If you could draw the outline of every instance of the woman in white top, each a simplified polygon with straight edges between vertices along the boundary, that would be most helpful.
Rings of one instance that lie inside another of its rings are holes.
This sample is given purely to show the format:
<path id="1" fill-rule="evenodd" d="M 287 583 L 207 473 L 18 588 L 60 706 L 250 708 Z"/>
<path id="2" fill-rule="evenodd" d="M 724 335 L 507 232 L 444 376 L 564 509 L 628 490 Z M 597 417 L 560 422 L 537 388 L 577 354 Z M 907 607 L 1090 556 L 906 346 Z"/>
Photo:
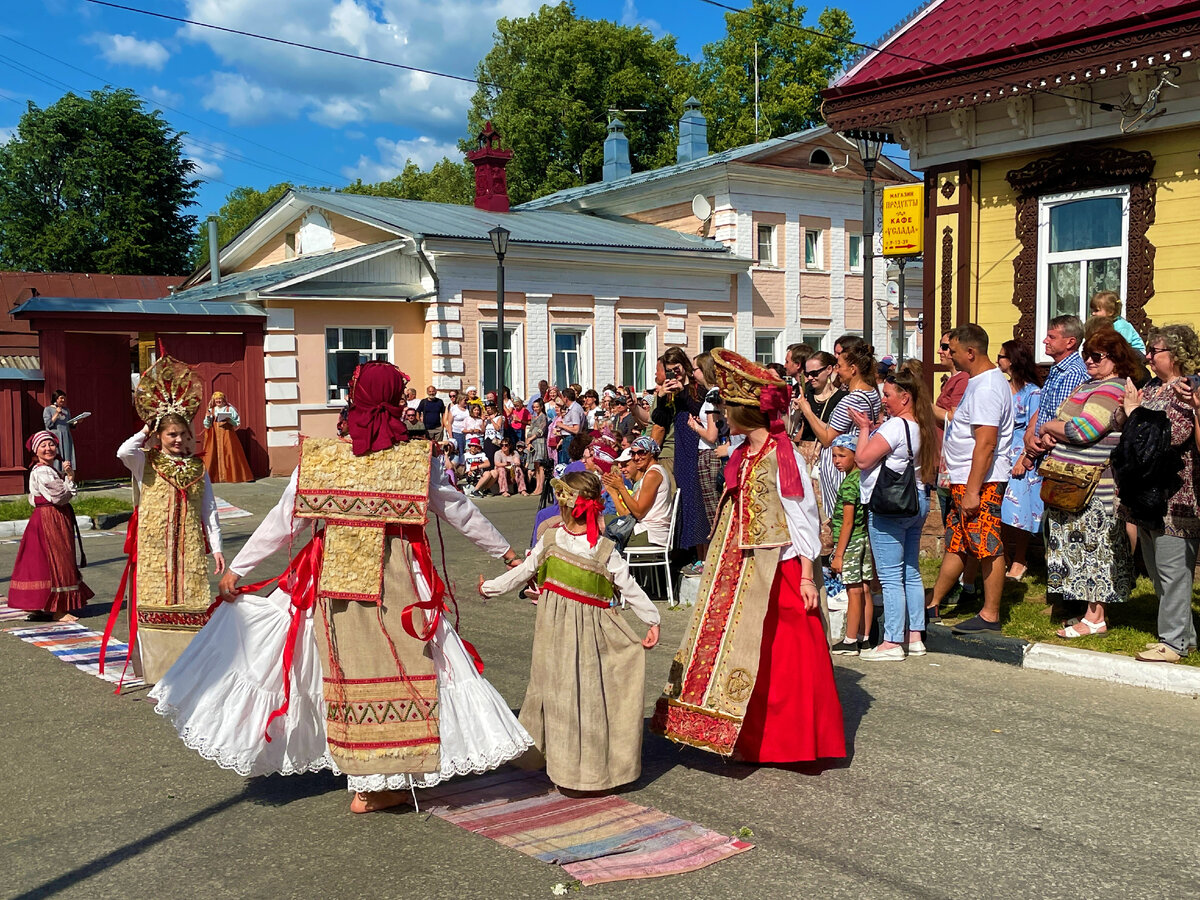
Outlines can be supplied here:
<path id="1" fill-rule="evenodd" d="M 718 455 L 720 397 L 716 384 L 715 366 L 710 353 L 704 351 L 694 359 L 694 376 L 702 389 L 707 392 L 697 415 L 688 417 L 688 427 L 698 435 L 698 482 L 707 520 L 714 525 L 717 520 L 719 501 L 724 488 L 724 458 Z M 698 560 L 685 570 L 685 574 L 699 574 L 703 569 L 703 561 L 707 553 L 709 542 L 705 541 L 697 547 Z"/>
<path id="2" fill-rule="evenodd" d="M 34 435 L 26 444 L 36 458 L 29 476 L 29 502 L 35 508 L 23 533 L 8 588 L 7 602 L 10 607 L 30 611 L 30 619 L 48 619 L 68 623 L 78 621 L 72 612 L 84 607 L 93 594 L 81 578 L 75 555 L 75 523 L 71 500 L 77 492 L 70 461 L 62 461 L 63 475 L 59 475 L 53 465 L 58 458 L 60 447 L 57 436 L 47 429 Z"/>
<path id="3" fill-rule="evenodd" d="M 464 395 L 460 395 L 452 406 L 447 410 L 448 429 L 457 447 L 457 458 L 460 462 L 466 452 L 467 436 L 465 430 L 467 423 L 471 418 L 468 398 Z"/>
<path id="4" fill-rule="evenodd" d="M 861 472 L 861 502 L 869 504 L 883 467 L 900 474 L 911 464 L 915 470 L 919 511 L 914 517 L 883 516 L 871 510 L 868 525 L 870 543 L 884 596 L 884 639 L 877 647 L 860 653 L 860 658 L 871 661 L 904 660 L 906 647 L 908 655 L 924 655 L 926 650 L 920 636 L 925 627 L 925 594 L 919 566 L 920 537 L 928 511 L 928 489 L 936 483 L 938 453 L 932 408 L 922 381 L 906 370 L 887 376 L 883 390 L 883 407 L 889 418 L 872 434 L 870 415 L 858 409 L 850 413 L 858 432 L 855 460 Z"/>
<path id="5" fill-rule="evenodd" d="M 626 546 L 653 546 L 669 547 L 671 538 L 671 511 L 673 490 L 670 476 L 658 462 L 659 446 L 651 437 L 643 436 L 635 440 L 629 450 L 635 471 L 640 474 L 636 484 L 636 492 L 631 494 L 615 469 L 603 477 L 604 486 L 615 499 L 619 499 L 637 520 L 633 534 Z"/>

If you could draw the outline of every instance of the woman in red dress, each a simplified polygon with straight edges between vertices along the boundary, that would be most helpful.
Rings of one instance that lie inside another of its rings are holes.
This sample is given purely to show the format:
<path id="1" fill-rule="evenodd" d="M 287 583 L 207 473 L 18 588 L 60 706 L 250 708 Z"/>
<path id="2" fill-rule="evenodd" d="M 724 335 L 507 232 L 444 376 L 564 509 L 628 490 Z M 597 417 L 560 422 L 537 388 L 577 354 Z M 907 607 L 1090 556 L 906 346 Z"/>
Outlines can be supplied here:
<path id="1" fill-rule="evenodd" d="M 785 433 L 780 416 L 788 407 L 787 387 L 774 373 L 729 350 L 711 351 L 731 431 L 746 436 L 725 468 L 725 491 L 706 560 L 691 625 L 672 664 L 669 680 L 651 723 L 652 730 L 672 740 L 750 762 L 791 763 L 846 756 L 843 721 L 814 578 L 814 559 L 820 554 L 819 519 L 811 484 L 804 474 L 804 464 Z"/>
<path id="2" fill-rule="evenodd" d="M 75 531 L 74 512 L 70 502 L 77 492 L 70 463 L 63 460 L 63 475 L 59 475 L 53 465 L 59 454 L 58 440 L 50 431 L 40 431 L 26 443 L 36 458 L 29 479 L 29 498 L 34 510 L 22 537 L 10 581 L 7 603 L 10 607 L 31 611 L 30 618 L 67 622 L 78 621 L 72 612 L 82 608 L 94 595 L 82 579 L 75 557 Z"/>

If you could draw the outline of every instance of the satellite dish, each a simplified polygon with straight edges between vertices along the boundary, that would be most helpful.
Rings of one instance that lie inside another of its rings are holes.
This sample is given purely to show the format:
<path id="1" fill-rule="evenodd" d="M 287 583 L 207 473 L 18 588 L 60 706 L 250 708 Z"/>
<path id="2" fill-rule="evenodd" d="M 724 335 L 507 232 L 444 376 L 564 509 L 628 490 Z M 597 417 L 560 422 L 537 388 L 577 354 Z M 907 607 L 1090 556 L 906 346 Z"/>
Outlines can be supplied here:
<path id="1" fill-rule="evenodd" d="M 697 218 L 703 222 L 707 222 L 712 214 L 712 206 L 704 195 L 698 194 L 693 198 L 692 205 L 692 211 Z"/>

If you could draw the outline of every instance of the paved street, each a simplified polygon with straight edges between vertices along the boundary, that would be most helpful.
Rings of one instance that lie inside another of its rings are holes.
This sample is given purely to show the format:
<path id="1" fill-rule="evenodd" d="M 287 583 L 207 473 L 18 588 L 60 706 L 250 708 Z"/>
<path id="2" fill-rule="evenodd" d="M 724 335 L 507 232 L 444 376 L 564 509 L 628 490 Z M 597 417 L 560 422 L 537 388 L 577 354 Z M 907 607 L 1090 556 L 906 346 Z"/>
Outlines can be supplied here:
<path id="1" fill-rule="evenodd" d="M 733 765 L 647 737 L 644 775 L 625 796 L 727 833 L 748 826 L 757 849 L 705 870 L 676 878 L 585 887 L 586 896 L 688 897 L 1023 898 L 1199 896 L 1200 700 L 1029 671 L 963 658 L 933 655 L 893 665 L 839 660 L 836 669 L 854 756 L 847 764 L 817 774 Z M 137 690 L 116 698 L 111 687 L 8 635 L 0 635 L 0 750 L 10 773 L 0 790 L 1 894 L 8 897 L 547 897 L 564 872 L 412 810 L 353 817 L 343 783 L 329 775 L 245 780 L 188 751 Z M 501 569 L 447 531 L 446 555 L 461 604 L 463 634 L 480 648 L 491 680 L 515 708 L 524 694 L 535 609 L 517 598 L 480 603 L 471 590 L 478 573 Z M 87 579 L 98 594 L 84 621 L 99 630 L 123 564 L 121 535 L 89 537 Z M 646 699 L 650 710 L 687 620 L 687 611 L 665 612 L 662 644 L 648 658 Z M 533 503 L 493 498 L 480 504 L 515 544 L 527 541 Z M 261 515 L 276 500 L 282 478 L 254 485 L 221 487 L 218 494 Z M 231 559 L 258 517 L 225 523 L 226 550 Z M 9 573 L 17 544 L 0 544 L 0 570 Z"/>

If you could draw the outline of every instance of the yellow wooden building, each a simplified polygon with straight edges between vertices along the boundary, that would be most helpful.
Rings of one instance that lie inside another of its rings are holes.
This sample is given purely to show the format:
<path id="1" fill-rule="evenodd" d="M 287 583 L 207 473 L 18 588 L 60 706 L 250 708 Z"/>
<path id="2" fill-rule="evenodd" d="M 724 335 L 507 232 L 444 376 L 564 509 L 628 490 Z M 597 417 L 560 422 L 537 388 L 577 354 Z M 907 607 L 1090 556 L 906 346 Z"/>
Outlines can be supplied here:
<path id="1" fill-rule="evenodd" d="M 1200 5 L 1179 0 L 1110 0 L 1104 3 L 1049 0 L 980 4 L 971 0 L 932 0 L 835 80 L 824 96 L 829 126 L 846 133 L 876 132 L 908 148 L 911 167 L 925 176 L 924 304 L 926 359 L 944 329 L 970 320 L 986 327 L 994 345 L 1014 337 L 1034 345 L 1039 360 L 1045 362 L 1041 343 L 1049 318 L 1068 313 L 1087 318 L 1089 297 L 1097 290 L 1113 289 L 1123 297 L 1126 318 L 1143 334 L 1152 324 L 1186 321 L 1200 328 L 1200 306 L 1194 293 L 1200 255 L 1200 234 L 1195 225 L 1200 193 Z"/>

